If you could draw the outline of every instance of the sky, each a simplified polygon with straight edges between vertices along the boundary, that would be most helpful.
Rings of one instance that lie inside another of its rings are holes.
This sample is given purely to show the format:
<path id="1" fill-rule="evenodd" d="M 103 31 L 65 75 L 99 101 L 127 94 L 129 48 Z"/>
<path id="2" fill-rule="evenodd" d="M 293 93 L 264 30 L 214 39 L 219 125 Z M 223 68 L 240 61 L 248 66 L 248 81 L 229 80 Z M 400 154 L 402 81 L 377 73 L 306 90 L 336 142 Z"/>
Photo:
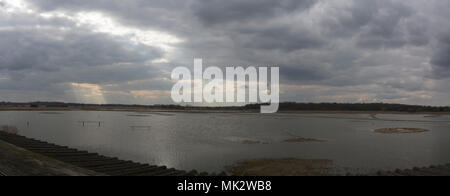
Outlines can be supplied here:
<path id="1" fill-rule="evenodd" d="M 26 102 L 33 101 L 52 101 L 105 104 L 171 104 L 170 93 L 175 81 L 171 80 L 171 71 L 178 66 L 193 67 L 193 58 L 202 58 L 205 66 L 227 67 L 232 66 L 280 66 L 280 100 L 300 102 L 378 102 L 429 105 L 439 106 L 450 105 L 450 0 L 442 0 L 263 0 L 34 0 L 0 0 L 0 101 Z"/>

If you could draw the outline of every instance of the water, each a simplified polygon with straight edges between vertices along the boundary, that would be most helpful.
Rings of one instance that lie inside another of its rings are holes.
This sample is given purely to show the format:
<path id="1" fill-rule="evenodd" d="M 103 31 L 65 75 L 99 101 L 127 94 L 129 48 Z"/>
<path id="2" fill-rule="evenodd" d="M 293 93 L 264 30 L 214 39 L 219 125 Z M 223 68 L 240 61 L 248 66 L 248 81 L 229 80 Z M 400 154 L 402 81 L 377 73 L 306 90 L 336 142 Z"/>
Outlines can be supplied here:
<path id="1" fill-rule="evenodd" d="M 83 111 L 47 112 L 11 111 L 13 112 L 0 112 L 0 125 L 18 126 L 21 135 L 57 144 L 139 162 L 166 166 L 184 170 L 194 170 L 212 172 L 220 172 L 241 161 L 268 158 L 332 159 L 337 174 L 374 172 L 380 170 L 391 170 L 450 163 L 450 116 L 405 115 L 381 114 L 374 117 L 368 114 L 273 114 L 269 115 L 255 114 L 153 113 L 113 112 Z M 431 131 L 426 133 L 392 135 L 376 133 L 374 129 L 400 127 L 423 128 Z M 321 143 L 284 143 L 285 140 L 300 137 L 327 140 Z M 259 141 L 269 144 L 252 145 L 243 143 L 247 140 Z M 82 121 L 99 121 L 97 122 L 87 122 L 83 125 Z"/>

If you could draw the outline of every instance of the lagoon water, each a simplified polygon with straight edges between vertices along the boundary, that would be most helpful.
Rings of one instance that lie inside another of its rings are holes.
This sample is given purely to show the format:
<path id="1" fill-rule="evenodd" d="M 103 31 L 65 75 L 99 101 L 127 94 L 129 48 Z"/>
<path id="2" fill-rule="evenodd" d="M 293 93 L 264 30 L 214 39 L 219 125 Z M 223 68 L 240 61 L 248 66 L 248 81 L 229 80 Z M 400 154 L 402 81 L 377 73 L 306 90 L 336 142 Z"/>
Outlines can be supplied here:
<path id="1" fill-rule="evenodd" d="M 310 159 L 328 159 L 333 161 L 335 174 L 374 172 L 380 170 L 402 169 L 450 163 L 450 116 L 405 115 L 395 114 L 381 114 L 374 116 L 367 114 L 272 114 L 268 115 L 256 114 L 192 113 L 145 113 L 123 112 L 75 111 L 50 112 L 9 111 L 0 113 L 0 125 L 16 126 L 19 130 L 19 134 L 32 138 L 101 154 L 154 165 L 163 165 L 183 170 L 193 170 L 209 172 L 220 172 L 241 161 L 270 158 L 275 159 L 289 158 Z M 376 128 L 408 127 L 428 129 L 430 132 L 411 134 L 382 134 L 374 132 Z M 296 138 L 313 138 L 327 141 L 312 143 L 287 143 L 282 141 Z M 259 141 L 266 144 L 245 144 L 245 141 Z M 87 122 L 83 125 L 82 121 L 98 121 L 102 123 Z"/>

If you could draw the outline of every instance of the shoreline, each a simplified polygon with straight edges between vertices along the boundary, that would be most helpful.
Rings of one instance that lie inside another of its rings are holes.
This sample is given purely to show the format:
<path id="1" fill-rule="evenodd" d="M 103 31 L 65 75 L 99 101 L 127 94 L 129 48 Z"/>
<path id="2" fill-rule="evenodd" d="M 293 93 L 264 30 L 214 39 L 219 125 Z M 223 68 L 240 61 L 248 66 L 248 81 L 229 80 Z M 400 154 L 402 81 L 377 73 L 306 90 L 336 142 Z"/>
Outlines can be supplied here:
<path id="1" fill-rule="evenodd" d="M 245 114 L 257 114 L 261 112 L 258 110 L 228 110 L 206 109 L 202 110 L 196 109 L 191 110 L 169 109 L 158 109 L 136 108 L 105 107 L 42 107 L 38 108 L 26 107 L 0 107 L 0 112 L 5 111 L 39 111 L 43 112 L 48 111 L 94 111 L 117 112 L 143 112 L 141 113 L 150 112 L 162 112 L 185 113 L 222 113 L 226 114 L 230 113 Z M 279 111 L 275 114 L 370 114 L 374 115 L 379 114 L 397 114 L 420 115 L 433 115 L 435 116 L 450 115 L 450 112 L 410 112 L 388 111 L 348 111 L 342 110 L 338 111 L 330 110 L 282 110 L 284 111 Z"/>

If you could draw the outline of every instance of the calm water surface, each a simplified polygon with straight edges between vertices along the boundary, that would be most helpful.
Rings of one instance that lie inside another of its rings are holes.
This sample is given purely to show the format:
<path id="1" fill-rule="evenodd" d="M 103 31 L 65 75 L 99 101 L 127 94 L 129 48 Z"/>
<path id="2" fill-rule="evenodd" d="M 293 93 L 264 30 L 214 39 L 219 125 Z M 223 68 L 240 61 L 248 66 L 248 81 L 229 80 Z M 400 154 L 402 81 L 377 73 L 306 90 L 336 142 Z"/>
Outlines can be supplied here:
<path id="1" fill-rule="evenodd" d="M 381 114 L 374 117 L 368 114 L 273 114 L 269 115 L 255 114 L 202 114 L 180 113 L 150 113 L 78 111 L 62 112 L 0 112 L 0 125 L 18 126 L 21 135 L 75 148 L 149 164 L 162 165 L 179 169 L 212 172 L 224 171 L 231 165 L 247 160 L 270 158 L 333 159 L 336 174 L 351 172 L 369 172 L 450 163 L 450 116 L 404 115 Z M 431 132 L 413 134 L 390 135 L 375 133 L 376 128 L 406 127 L 427 129 Z M 285 140 L 300 137 L 327 140 L 322 143 L 284 143 Z M 259 145 L 243 144 L 245 140 L 260 141 L 269 144 Z M 102 123 L 87 122 L 83 125 L 82 121 L 98 121 Z"/>

